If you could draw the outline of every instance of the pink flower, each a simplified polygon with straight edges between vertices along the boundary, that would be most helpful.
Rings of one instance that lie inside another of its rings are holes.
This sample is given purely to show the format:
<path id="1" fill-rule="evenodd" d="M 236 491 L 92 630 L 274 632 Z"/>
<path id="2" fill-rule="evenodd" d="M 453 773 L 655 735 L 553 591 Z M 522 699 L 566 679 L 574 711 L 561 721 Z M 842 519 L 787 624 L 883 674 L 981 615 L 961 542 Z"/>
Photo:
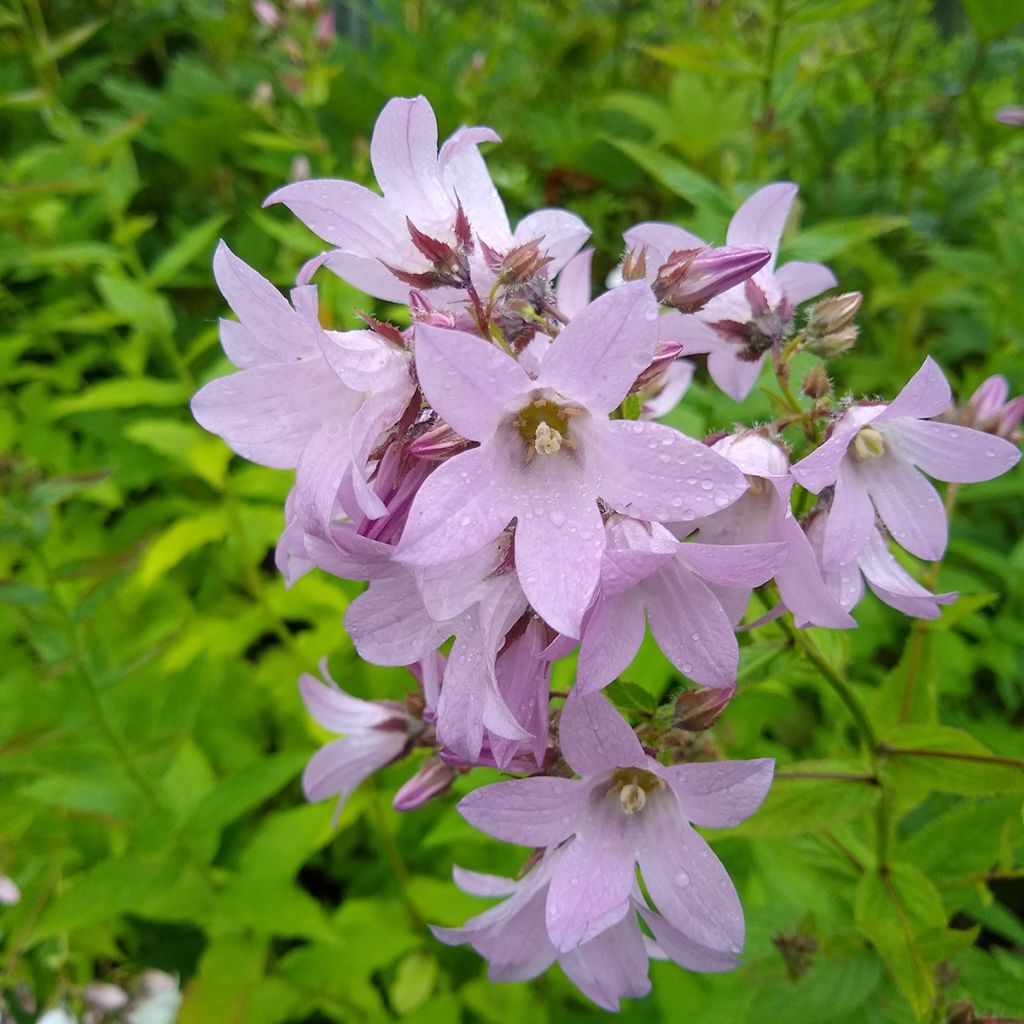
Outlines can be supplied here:
<path id="1" fill-rule="evenodd" d="M 338 799 L 335 817 L 339 816 L 345 803 L 359 784 L 373 773 L 400 757 L 423 728 L 423 723 L 409 714 L 401 704 L 393 701 L 365 701 L 351 696 L 339 688 L 330 677 L 324 661 L 320 672 L 331 685 L 326 685 L 309 674 L 303 674 L 299 681 L 300 692 L 310 714 L 321 727 L 344 736 L 330 742 L 315 753 L 303 771 L 302 786 L 308 800 L 317 801 L 336 795 Z"/>
<path id="2" fill-rule="evenodd" d="M 486 127 L 460 128 L 438 149 L 436 118 L 428 101 L 422 96 L 411 99 L 394 98 L 384 107 L 375 126 L 369 150 L 381 196 L 351 181 L 314 180 L 287 185 L 270 195 L 265 204 L 283 203 L 315 233 L 338 248 L 313 261 L 304 274 L 323 264 L 351 284 L 378 298 L 407 304 L 410 286 L 388 268 L 410 276 L 429 271 L 429 263 L 410 228 L 442 244 L 457 247 L 456 221 L 461 207 L 475 238 L 499 254 L 538 239 L 551 261 L 545 272 L 552 278 L 588 238 L 589 230 L 577 216 L 558 210 L 542 210 L 529 215 L 512 232 L 501 200 L 477 148 L 481 142 L 501 142 L 498 134 Z M 482 246 L 474 245 L 468 254 L 471 275 L 485 295 L 495 279 L 495 272 L 487 266 Z"/>
<path id="3" fill-rule="evenodd" d="M 648 893 L 669 925 L 698 946 L 728 955 L 741 950 L 744 936 L 743 915 L 736 892 L 725 870 L 690 822 L 713 827 L 732 826 L 753 813 L 763 800 L 774 770 L 771 759 L 663 766 L 645 753 L 632 729 L 600 694 L 570 695 L 559 719 L 561 752 L 581 780 L 537 777 L 495 784 L 474 791 L 461 801 L 458 809 L 471 824 L 498 839 L 527 846 L 553 847 L 573 838 L 553 870 L 544 913 L 548 936 L 557 950 L 568 953 L 625 919 L 630 909 L 638 864 Z"/>
<path id="4" fill-rule="evenodd" d="M 394 425 L 414 393 L 408 354 L 371 331 L 324 332 L 317 319 L 316 288 L 307 285 L 293 290 L 293 308 L 269 282 L 220 244 L 214 259 L 214 270 L 219 286 L 239 318 L 239 322 L 221 320 L 221 338 L 225 351 L 241 372 L 211 381 L 192 398 L 192 411 L 199 424 L 222 437 L 234 451 L 255 462 L 277 468 L 298 468 L 290 516 L 312 532 L 322 532 L 333 515 L 339 489 L 348 476 L 353 505 L 374 518 L 384 514 L 385 507 L 367 483 L 368 461 L 382 431 Z"/>
<path id="5" fill-rule="evenodd" d="M 961 412 L 961 422 L 968 426 L 1005 438 L 1011 438 L 1024 418 L 1024 395 L 1009 399 L 1009 384 L 1006 378 L 1000 375 L 993 375 L 986 379 L 971 396 L 967 408 Z"/>
<path id="6" fill-rule="evenodd" d="M 578 637 L 582 617 L 597 585 L 605 539 L 598 498 L 621 513 L 658 521 L 690 520 L 737 499 L 746 483 L 735 468 L 697 442 L 663 425 L 609 419 L 639 374 L 650 364 L 657 341 L 657 306 L 646 283 L 624 285 L 592 303 L 563 329 L 543 357 L 535 380 L 513 359 L 475 336 L 423 326 L 417 332 L 416 364 L 422 389 L 434 409 L 459 433 L 480 445 L 445 462 L 424 483 L 414 501 L 396 558 L 409 565 L 431 566 L 477 551 L 496 537 L 515 518 L 515 565 L 522 587 L 531 605 L 554 629 Z"/>
<path id="7" fill-rule="evenodd" d="M 1010 469 L 1019 459 L 1019 450 L 1008 441 L 965 427 L 931 420 L 951 405 L 950 388 L 938 365 L 928 356 L 918 372 L 891 403 L 853 405 L 834 423 L 827 441 L 791 469 L 795 479 L 814 494 L 834 484 L 832 504 L 824 534 L 822 558 L 825 569 L 852 563 L 870 540 L 876 511 L 895 540 L 917 557 L 935 561 L 943 556 L 947 538 L 947 520 L 940 497 L 919 471 L 949 482 L 975 482 L 991 479 Z"/>
<path id="8" fill-rule="evenodd" d="M 649 993 L 648 957 L 669 957 L 682 966 L 696 971 L 715 972 L 730 970 L 737 964 L 736 956 L 694 944 L 646 906 L 637 892 L 633 894 L 628 912 L 621 920 L 570 951 L 559 951 L 548 937 L 545 925 L 545 907 L 551 882 L 567 846 L 547 851 L 537 864 L 519 881 L 453 867 L 453 877 L 462 891 L 486 898 L 503 897 L 505 901 L 472 918 L 460 928 L 430 928 L 436 937 L 448 945 L 467 943 L 489 961 L 488 976 L 494 982 L 526 980 L 538 976 L 556 962 L 580 990 L 602 1008 L 617 1012 L 622 997 L 640 998 Z M 637 917 L 642 917 L 655 937 L 654 943 L 643 935 Z"/>
<path id="9" fill-rule="evenodd" d="M 745 282 L 711 299 L 704 308 L 694 315 L 669 314 L 665 319 L 661 337 L 682 342 L 686 354 L 708 353 L 708 369 L 717 386 L 738 401 L 746 397 L 754 386 L 766 353 L 780 342 L 788 328 L 794 308 L 838 283 L 830 270 L 821 264 L 793 261 L 776 270 L 775 265 L 782 233 L 798 188 L 792 183 L 776 183 L 756 191 L 737 211 L 730 224 L 726 241 L 728 246 L 760 246 L 772 253 L 770 261 Z M 636 251 L 646 246 L 648 267 L 664 261 L 671 252 L 706 246 L 702 240 L 682 229 L 669 224 L 645 223 L 630 229 L 625 235 L 627 245 Z"/>
<path id="10" fill-rule="evenodd" d="M 766 582 L 779 568 L 788 551 L 785 543 L 734 545 L 678 542 L 664 526 L 619 518 L 609 522 L 599 592 L 584 621 L 578 667 L 577 688 L 581 694 L 603 687 L 627 668 L 643 642 L 645 616 L 658 646 L 681 672 L 700 683 L 720 688 L 735 683 L 739 655 L 733 622 L 710 583 L 725 589 L 742 587 L 743 605 L 735 619 L 741 618 L 752 587 Z"/>

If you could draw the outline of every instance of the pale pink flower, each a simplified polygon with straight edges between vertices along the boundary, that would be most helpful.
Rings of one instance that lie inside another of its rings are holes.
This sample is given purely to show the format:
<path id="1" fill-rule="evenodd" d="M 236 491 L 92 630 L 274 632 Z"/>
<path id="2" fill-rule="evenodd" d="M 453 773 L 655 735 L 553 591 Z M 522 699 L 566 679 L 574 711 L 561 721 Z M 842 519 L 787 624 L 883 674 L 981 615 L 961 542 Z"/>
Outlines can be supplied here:
<path id="1" fill-rule="evenodd" d="M 563 953 L 577 948 L 623 920 L 630 910 L 638 864 L 647 892 L 669 925 L 698 946 L 724 954 L 735 954 L 743 947 L 743 915 L 736 892 L 724 868 L 690 822 L 713 827 L 733 825 L 752 814 L 764 799 L 773 774 L 773 761 L 696 763 L 665 767 L 644 752 L 633 731 L 601 694 L 572 695 L 561 712 L 559 731 L 561 752 L 581 780 L 539 776 L 487 786 L 472 792 L 459 803 L 459 810 L 474 826 L 499 839 L 526 846 L 553 847 L 573 838 L 553 870 L 545 908 L 546 931 L 554 947 Z"/>
<path id="2" fill-rule="evenodd" d="M 945 551 L 948 527 L 942 500 L 920 471 L 941 480 L 966 483 L 991 479 L 1009 470 L 1020 459 L 1017 447 L 1007 441 L 973 429 L 932 420 L 951 405 L 951 389 L 937 364 L 930 357 L 891 403 L 858 404 L 850 407 L 833 425 L 828 440 L 792 468 L 792 477 L 814 494 L 834 485 L 831 508 L 824 534 L 822 558 L 826 569 L 853 563 L 869 540 L 877 513 L 894 539 L 909 552 L 923 559 L 938 560 Z"/>
<path id="3" fill-rule="evenodd" d="M 535 380 L 516 361 L 479 338 L 459 332 L 419 327 L 415 359 L 421 386 L 432 407 L 460 434 L 480 445 L 445 462 L 424 483 L 414 501 L 396 558 L 409 565 L 435 565 L 480 550 L 516 519 L 514 565 L 531 606 L 557 631 L 578 637 L 581 620 L 597 584 L 605 541 L 599 499 L 621 513 L 658 521 L 688 520 L 729 504 L 745 490 L 745 481 L 734 467 L 696 441 L 660 424 L 609 419 L 639 374 L 649 366 L 657 343 L 657 307 L 648 285 L 638 281 L 604 295 L 572 319 L 544 354 Z"/>

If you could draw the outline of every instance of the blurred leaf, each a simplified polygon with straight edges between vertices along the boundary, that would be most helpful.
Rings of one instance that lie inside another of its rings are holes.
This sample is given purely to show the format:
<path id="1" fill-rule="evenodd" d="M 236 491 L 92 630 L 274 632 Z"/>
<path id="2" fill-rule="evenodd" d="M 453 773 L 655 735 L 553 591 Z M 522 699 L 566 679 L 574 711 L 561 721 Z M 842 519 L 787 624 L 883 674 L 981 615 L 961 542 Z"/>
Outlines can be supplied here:
<path id="1" fill-rule="evenodd" d="M 78 395 L 53 400 L 48 410 L 49 416 L 56 419 L 75 413 L 135 407 L 146 405 L 161 406 L 181 406 L 187 399 L 187 395 L 181 385 L 175 382 L 149 378 L 126 379 L 122 378 L 104 381 L 94 385 Z"/>
<path id="2" fill-rule="evenodd" d="M 139 572 L 140 580 L 144 586 L 149 586 L 189 554 L 208 544 L 223 538 L 228 531 L 229 521 L 224 510 L 217 509 L 178 520 L 149 546 L 143 558 Z"/>
<path id="3" fill-rule="evenodd" d="M 400 1016 L 404 1017 L 425 1003 L 431 996 L 436 986 L 438 974 L 438 964 L 436 959 L 429 954 L 421 951 L 414 951 L 405 957 L 400 964 L 395 978 L 389 989 L 389 1000 L 393 1008 Z"/>
<path id="4" fill-rule="evenodd" d="M 634 683 L 620 679 L 610 684 L 604 691 L 605 695 L 611 702 L 624 711 L 637 711 L 648 714 L 654 713 L 658 706 L 658 700 L 646 690 Z"/>
<path id="5" fill-rule="evenodd" d="M 252 936 L 224 936 L 217 939 L 206 949 L 200 962 L 198 975 L 187 985 L 176 1024 L 242 1024 L 251 989 L 263 975 L 266 950 L 263 940 Z"/>
<path id="6" fill-rule="evenodd" d="M 173 283 L 180 273 L 201 256 L 212 259 L 213 246 L 226 219 L 222 214 L 209 219 L 185 232 L 172 246 L 163 252 L 150 269 L 149 274 L 150 283 L 158 287 Z"/>
<path id="7" fill-rule="evenodd" d="M 1024 0 L 999 0 L 995 3 L 990 0 L 962 0 L 962 6 L 980 43 L 985 43 L 998 39 L 1024 20 Z"/>
<path id="8" fill-rule="evenodd" d="M 780 262 L 790 260 L 827 261 L 863 243 L 905 227 L 908 223 L 906 218 L 886 216 L 869 216 L 821 223 L 800 231 L 797 235 L 783 241 Z"/>
<path id="9" fill-rule="evenodd" d="M 170 334 L 174 326 L 174 317 L 169 304 L 163 296 L 132 280 L 101 272 L 96 279 L 96 284 L 106 304 L 123 318 L 125 323 L 137 328 L 156 333 Z"/>

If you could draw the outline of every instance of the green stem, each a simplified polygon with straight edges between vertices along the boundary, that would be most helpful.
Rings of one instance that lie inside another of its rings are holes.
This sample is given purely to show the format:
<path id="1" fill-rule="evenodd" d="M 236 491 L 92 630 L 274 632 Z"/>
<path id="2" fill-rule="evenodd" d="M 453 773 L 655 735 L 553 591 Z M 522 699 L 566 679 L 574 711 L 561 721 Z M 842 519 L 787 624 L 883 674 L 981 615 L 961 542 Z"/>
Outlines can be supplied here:
<path id="1" fill-rule="evenodd" d="M 427 927 L 409 892 L 411 877 L 394 837 L 391 832 L 384 809 L 380 805 L 379 794 L 372 779 L 363 784 L 368 792 L 369 816 L 371 825 L 376 833 L 391 868 L 401 899 L 414 930 L 423 933 L 427 933 Z"/>
<path id="2" fill-rule="evenodd" d="M 909 748 L 895 747 L 883 742 L 877 745 L 877 753 L 885 755 L 912 756 L 929 757 L 1005 766 L 1024 770 L 1024 760 L 1005 756 L 915 748 Z"/>

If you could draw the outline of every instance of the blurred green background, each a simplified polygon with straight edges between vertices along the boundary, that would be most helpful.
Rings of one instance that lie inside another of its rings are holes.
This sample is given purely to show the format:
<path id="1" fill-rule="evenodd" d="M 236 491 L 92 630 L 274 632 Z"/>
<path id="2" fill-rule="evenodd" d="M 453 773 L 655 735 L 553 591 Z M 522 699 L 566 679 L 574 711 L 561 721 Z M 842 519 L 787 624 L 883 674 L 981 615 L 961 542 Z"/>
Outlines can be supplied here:
<path id="1" fill-rule="evenodd" d="M 287 594 L 271 562 L 290 475 L 245 464 L 191 421 L 186 401 L 199 384 L 230 369 L 218 348 L 216 319 L 226 311 L 209 272 L 217 237 L 285 289 L 318 242 L 283 209 L 260 210 L 263 197 L 291 177 L 334 176 L 370 181 L 367 140 L 379 108 L 393 95 L 428 95 L 444 136 L 463 123 L 491 124 L 507 140 L 486 155 L 514 219 L 540 205 L 569 206 L 593 227 L 599 281 L 619 259 L 621 230 L 642 219 L 672 220 L 719 241 L 732 210 L 753 188 L 779 178 L 799 182 L 802 200 L 783 255 L 830 262 L 845 288 L 865 291 L 858 350 L 829 368 L 841 390 L 892 395 L 930 352 L 964 397 L 993 372 L 1024 388 L 1024 131 L 994 121 L 999 106 L 1024 102 L 1024 5 L 1018 0 L 647 0 L 281 4 L 275 28 L 257 20 L 248 4 L 211 0 L 4 0 L 0 8 L 0 473 L 4 498 L 0 558 L 0 870 L 22 888 L 20 904 L 0 908 L 0 1007 L 19 1024 L 60 1003 L 81 1014 L 83 986 L 95 978 L 133 990 L 143 969 L 156 966 L 181 980 L 183 1024 L 587 1022 L 603 1018 L 554 970 L 534 984 L 491 987 L 475 954 L 435 944 L 422 922 L 457 923 L 484 906 L 449 883 L 451 863 L 513 874 L 523 854 L 472 833 L 446 798 L 409 817 L 392 812 L 389 797 L 413 769 L 404 762 L 359 791 L 333 830 L 330 806 L 304 804 L 297 775 L 322 736 L 306 717 L 294 681 L 326 654 L 341 685 L 362 696 L 400 696 L 411 684 L 404 672 L 360 665 L 339 623 L 358 587 L 313 573 Z M 965 999 L 981 1014 L 1024 1017 L 1024 834 L 1019 766 L 984 761 L 989 752 L 1019 758 L 1024 717 L 1024 512 L 1021 472 L 962 491 L 939 584 L 964 596 L 927 628 L 866 599 L 855 634 L 816 637 L 828 669 L 851 679 L 879 731 L 980 759 L 885 758 L 895 889 L 876 906 L 862 883 L 870 872 L 880 786 L 825 779 L 779 779 L 767 808 L 742 828 L 710 837 L 737 880 L 750 922 L 746 966 L 735 976 L 703 977 L 655 964 L 653 996 L 624 1008 L 624 1020 L 854 1024 L 948 1020 Z M 744 637 L 740 693 L 712 741 L 733 757 L 773 755 L 788 772 L 864 773 L 847 715 L 813 662 L 775 625 Z M 740 410 L 698 382 L 672 421 L 695 434 L 772 415 L 763 391 Z M 646 646 L 629 674 L 655 701 L 681 685 L 671 666 Z M 323 274 L 324 317 L 348 327 L 368 301 Z"/>

